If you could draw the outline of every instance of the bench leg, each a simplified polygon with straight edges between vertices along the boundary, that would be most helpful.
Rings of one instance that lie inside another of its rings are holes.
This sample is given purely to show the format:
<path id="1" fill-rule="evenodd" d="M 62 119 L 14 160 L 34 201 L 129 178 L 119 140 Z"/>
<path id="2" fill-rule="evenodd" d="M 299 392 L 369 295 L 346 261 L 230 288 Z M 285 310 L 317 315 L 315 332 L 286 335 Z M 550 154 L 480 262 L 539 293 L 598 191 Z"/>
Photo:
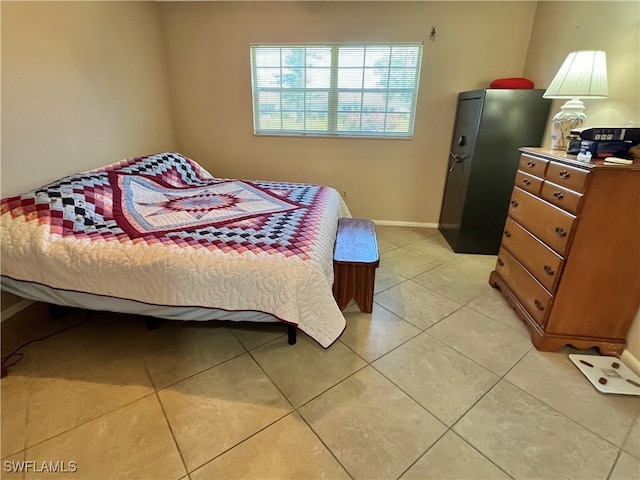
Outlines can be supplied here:
<path id="1" fill-rule="evenodd" d="M 375 281 L 375 266 L 367 265 L 346 265 L 334 264 L 334 276 L 333 295 L 340 310 L 344 309 L 353 298 L 359 307 L 361 312 L 366 313 L 372 313 Z"/>
<path id="2" fill-rule="evenodd" d="M 360 274 L 360 279 L 355 287 L 354 298 L 361 312 L 366 313 L 372 313 L 375 278 L 375 268 L 363 268 Z"/>

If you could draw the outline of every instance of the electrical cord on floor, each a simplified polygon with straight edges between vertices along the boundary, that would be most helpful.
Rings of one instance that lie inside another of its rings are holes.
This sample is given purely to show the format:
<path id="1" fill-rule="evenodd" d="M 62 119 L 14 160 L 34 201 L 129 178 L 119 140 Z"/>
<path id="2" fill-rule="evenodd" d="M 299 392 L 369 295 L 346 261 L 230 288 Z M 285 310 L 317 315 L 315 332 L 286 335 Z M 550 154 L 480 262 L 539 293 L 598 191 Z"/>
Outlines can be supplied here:
<path id="1" fill-rule="evenodd" d="M 51 333 L 43 337 L 34 339 L 26 342 L 19 346 L 14 351 L 7 355 L 2 357 L 1 359 L 4 364 L 4 367 L 8 368 L 15 365 L 24 358 L 24 354 L 20 352 L 23 348 L 33 343 L 39 342 L 45 340 L 63 332 L 67 331 L 74 328 L 86 323 L 90 315 L 90 311 L 85 311 L 85 316 L 83 320 L 75 324 Z M 14 357 L 19 357 L 11 363 L 7 363 L 8 359 Z"/>

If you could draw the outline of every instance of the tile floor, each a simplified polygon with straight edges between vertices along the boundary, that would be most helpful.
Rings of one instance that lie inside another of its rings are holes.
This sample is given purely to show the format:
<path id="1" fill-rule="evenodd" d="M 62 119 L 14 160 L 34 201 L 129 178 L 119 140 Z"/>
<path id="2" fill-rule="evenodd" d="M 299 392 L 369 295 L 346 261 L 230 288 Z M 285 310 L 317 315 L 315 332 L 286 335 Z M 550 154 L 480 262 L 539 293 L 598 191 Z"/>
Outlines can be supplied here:
<path id="1" fill-rule="evenodd" d="M 133 316 L 74 310 L 57 323 L 48 319 L 46 307 L 37 303 L 2 325 L 4 354 L 23 341 L 81 322 L 85 323 L 22 349 L 25 356 L 2 382 L 2 478 L 145 479 L 311 479 L 315 478 L 448 479 L 640 479 L 640 399 L 599 394 L 567 358 L 570 347 L 559 353 L 541 353 L 532 348 L 527 330 L 487 281 L 496 257 L 454 254 L 436 230 L 393 227 L 377 227 L 381 254 L 373 314 L 363 314 L 351 305 L 346 313 L 348 327 L 338 342 L 325 351 L 301 333 L 297 345 L 288 346 L 284 329 L 278 326 L 166 322 L 156 331 L 147 331 L 142 320 Z M 74 474 L 46 472 L 42 462 L 60 462 L 57 467 L 77 470 Z M 10 470 L 21 461 L 34 461 L 27 475 Z"/>

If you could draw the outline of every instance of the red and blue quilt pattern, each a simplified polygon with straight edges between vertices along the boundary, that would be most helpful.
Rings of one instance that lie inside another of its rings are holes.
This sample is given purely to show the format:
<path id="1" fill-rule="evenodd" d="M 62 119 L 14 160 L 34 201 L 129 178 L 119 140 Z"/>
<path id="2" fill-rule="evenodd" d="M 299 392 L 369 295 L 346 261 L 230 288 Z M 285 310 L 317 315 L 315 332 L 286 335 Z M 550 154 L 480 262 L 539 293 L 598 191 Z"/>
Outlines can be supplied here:
<path id="1" fill-rule="evenodd" d="M 19 196 L 3 199 L 1 205 L 2 214 L 10 212 L 13 218 L 23 216 L 26 221 L 36 221 L 50 225 L 51 233 L 95 240 L 173 244 L 183 247 L 216 249 L 227 251 L 262 253 L 278 253 L 288 257 L 294 255 L 307 259 L 307 253 L 318 233 L 319 221 L 328 199 L 328 188 L 319 185 L 224 179 L 214 178 L 194 161 L 175 153 L 166 153 L 132 159 L 97 170 L 69 176 Z"/>

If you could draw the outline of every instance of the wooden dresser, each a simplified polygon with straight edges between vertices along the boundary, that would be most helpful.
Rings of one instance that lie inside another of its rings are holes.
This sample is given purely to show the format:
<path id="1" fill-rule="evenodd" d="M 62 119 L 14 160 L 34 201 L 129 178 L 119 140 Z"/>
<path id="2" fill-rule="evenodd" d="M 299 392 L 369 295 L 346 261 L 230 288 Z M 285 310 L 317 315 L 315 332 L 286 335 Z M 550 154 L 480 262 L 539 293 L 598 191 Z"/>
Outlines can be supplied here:
<path id="1" fill-rule="evenodd" d="M 606 165 L 600 160 L 589 162 L 577 161 L 575 156 L 537 148 L 522 148 L 520 160 L 496 266 L 490 277 L 490 284 L 500 290 L 510 304 L 529 327 L 533 343 L 541 351 L 557 351 L 566 344 L 581 349 L 597 347 L 603 355 L 620 355 L 625 347 L 627 334 L 640 305 L 640 164 L 624 165 Z"/>

